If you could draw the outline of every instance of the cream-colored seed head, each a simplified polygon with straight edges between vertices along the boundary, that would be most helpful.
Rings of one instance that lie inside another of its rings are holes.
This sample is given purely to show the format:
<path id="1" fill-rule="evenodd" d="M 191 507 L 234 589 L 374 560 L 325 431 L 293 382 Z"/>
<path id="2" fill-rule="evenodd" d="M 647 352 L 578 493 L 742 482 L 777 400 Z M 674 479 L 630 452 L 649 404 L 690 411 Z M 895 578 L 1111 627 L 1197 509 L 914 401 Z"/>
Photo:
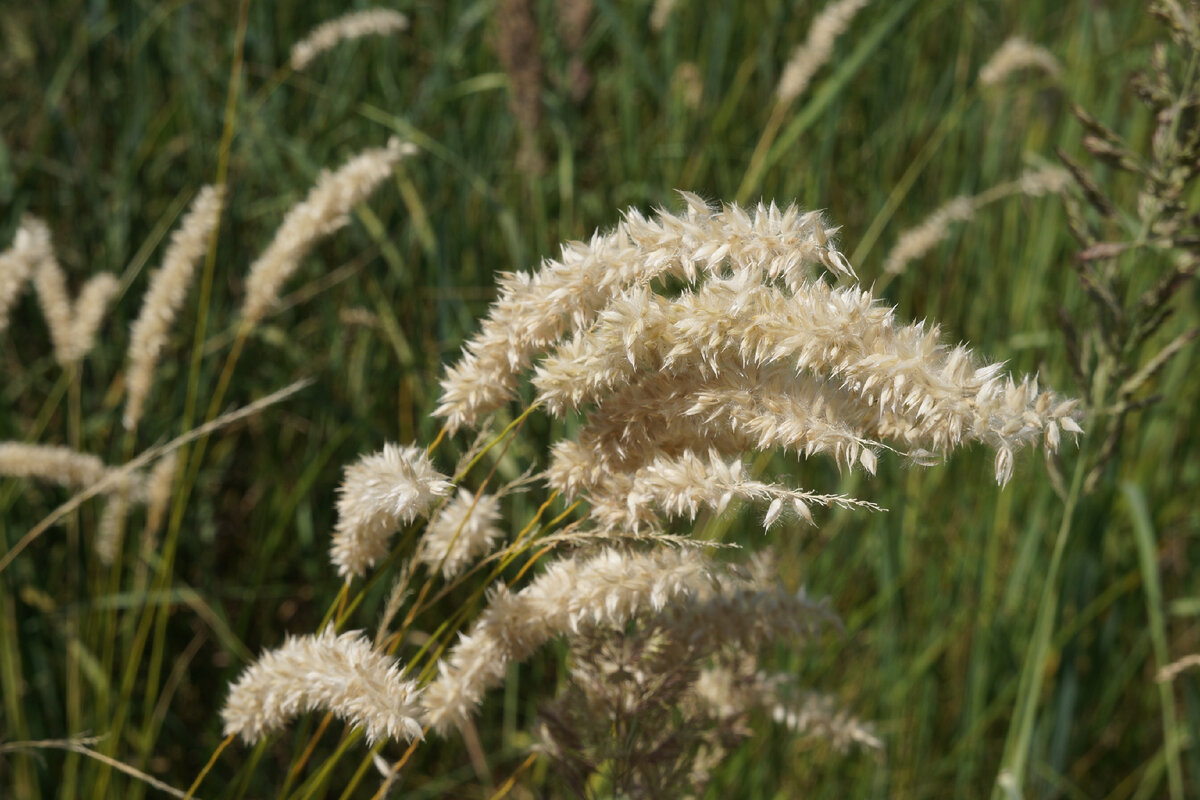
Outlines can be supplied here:
<path id="1" fill-rule="evenodd" d="M 987 87 L 997 85 L 1016 72 L 1028 69 L 1038 70 L 1054 80 L 1060 77 L 1062 69 L 1057 59 L 1046 49 L 1032 43 L 1020 36 L 1014 36 L 1004 41 L 993 55 L 980 70 L 978 75 L 980 83 Z"/>
<path id="2" fill-rule="evenodd" d="M 921 258 L 949 236 L 951 223 L 968 221 L 974 216 L 976 209 L 975 199 L 970 197 L 956 197 L 938 209 L 917 226 L 904 232 L 888 254 L 884 263 L 884 271 L 893 274 L 900 274 L 911 261 Z"/>
<path id="3" fill-rule="evenodd" d="M 788 287 L 800 286 L 819 267 L 842 277 L 854 277 L 853 269 L 832 243 L 837 229 L 827 226 L 819 213 L 761 204 L 751 213 L 734 205 L 715 210 L 694 194 L 681 192 L 687 209 L 680 215 L 661 210 L 651 219 L 632 209 L 613 232 L 595 235 L 590 241 L 564 244 L 559 260 L 546 260 L 535 274 L 511 273 L 500 277 L 500 295 L 479 333 L 468 342 L 458 363 L 448 368 L 442 380 L 441 404 L 434 414 L 445 419 L 448 430 L 471 426 L 512 398 L 520 374 L 530 366 L 534 357 L 569 335 L 584 331 L 607 307 L 667 276 L 694 284 L 703 277 L 732 271 Z"/>
<path id="4" fill-rule="evenodd" d="M 317 242 L 349 223 L 348 215 L 355 205 L 365 200 L 392 172 L 393 166 L 403 158 L 417 152 L 414 145 L 392 138 L 387 147 L 368 150 L 354 157 L 336 171 L 322 173 L 304 200 L 288 212 L 269 246 L 251 266 L 246 281 L 246 294 L 241 313 L 246 322 L 258 323 L 278 301 L 280 290 Z"/>
<path id="5" fill-rule="evenodd" d="M 157 536 L 165 519 L 167 510 L 172 496 L 172 490 L 178 464 L 178 451 L 168 454 L 157 461 L 151 470 L 146 482 L 146 500 L 147 506 L 145 526 L 142 533 L 142 548 L 145 553 L 152 552 L 155 548 Z"/>
<path id="6" fill-rule="evenodd" d="M 489 494 L 477 495 L 461 487 L 458 494 L 436 513 L 419 541 L 416 559 L 432 570 L 440 567 L 442 576 L 448 579 L 458 575 L 472 560 L 489 551 L 492 544 L 503 535 L 498 525 L 501 516 L 499 498 Z"/>
<path id="7" fill-rule="evenodd" d="M 797 47 L 783 70 L 777 89 L 777 94 L 781 103 L 789 104 L 805 90 L 818 70 L 829 61 L 837 38 L 843 34 L 853 19 L 870 0 L 836 0 L 827 5 L 814 19 L 805 43 Z"/>
<path id="8" fill-rule="evenodd" d="M 77 362 L 93 349 L 100 326 L 111 302 L 119 289 L 119 281 L 113 273 L 102 273 L 94 276 L 85 283 L 74 306 L 74 321 L 71 337 L 71 344 L 64 356 L 60 356 L 60 361 Z M 60 349 L 56 343 L 56 351 Z"/>
<path id="9" fill-rule="evenodd" d="M 434 467 L 423 449 L 415 446 L 403 447 L 388 443 L 380 452 L 365 456 L 347 468 L 337 502 L 338 518 L 331 548 L 331 559 L 342 577 L 360 576 L 387 554 L 391 535 L 401 526 L 426 513 L 436 498 L 447 495 L 453 486 Z"/>
<path id="10" fill-rule="evenodd" d="M 1019 178 L 992 187 L 972 197 L 960 196 L 942 206 L 917 226 L 902 233 L 884 261 L 884 271 L 890 274 L 901 274 L 908 264 L 927 254 L 948 236 L 953 223 L 970 221 L 985 206 L 1015 195 L 1038 197 L 1063 191 L 1073 180 L 1069 171 L 1060 167 L 1053 166 L 1024 172 Z"/>
<path id="11" fill-rule="evenodd" d="M 1056 166 L 1051 166 L 1040 169 L 1024 172 L 1017 181 L 1017 186 L 1022 194 L 1033 197 L 1060 193 L 1072 184 L 1074 180 L 1069 170 Z"/>
<path id="12" fill-rule="evenodd" d="M 250 744 L 284 727 L 292 718 L 309 711 L 326 710 L 364 731 L 370 743 L 386 738 L 405 741 L 423 738 L 417 702 L 419 692 L 414 682 L 402 679 L 398 662 L 373 648 L 369 639 L 356 630 L 339 636 L 331 625 L 318 635 L 289 638 L 281 648 L 265 653 L 234 683 L 222 712 L 225 736 L 236 734 Z"/>
<path id="13" fill-rule="evenodd" d="M 17 230 L 11 248 L 0 254 L 0 332 L 7 328 L 9 321 L 9 313 L 26 283 L 41 263 L 54 258 L 48 226 L 38 218 L 26 214 Z"/>
<path id="14" fill-rule="evenodd" d="M 586 487 L 591 507 L 590 515 L 603 529 L 639 531 L 645 527 L 656 527 L 662 517 L 694 519 L 701 509 L 709 509 L 720 515 L 735 498 L 769 504 L 763 527 L 769 528 L 787 507 L 807 522 L 813 522 L 808 507 L 815 505 L 880 510 L 875 504 L 842 495 L 823 495 L 750 479 L 740 459 L 727 461 L 713 451 L 703 456 L 687 450 L 676 457 L 660 456 L 633 471 L 607 471 L 595 484 Z"/>
<path id="15" fill-rule="evenodd" d="M 662 32 L 666 27 L 677 5 L 677 0 L 655 0 L 649 19 L 651 29 L 657 33 Z"/>
<path id="16" fill-rule="evenodd" d="M 16 442 L 0 442 L 0 474 L 11 477 L 39 479 L 72 488 L 83 488 L 96 484 L 109 475 L 109 469 L 99 457 L 63 446 L 41 445 Z"/>
<path id="17" fill-rule="evenodd" d="M 34 275 L 34 281 L 43 315 L 48 325 L 57 360 L 64 369 L 77 364 L 94 346 L 99 327 L 111 301 L 119 288 L 119 282 L 114 274 L 102 273 L 94 276 L 84 284 L 76 301 L 72 303 L 68 293 L 66 277 L 54 256 L 50 253 L 42 259 Z"/>
<path id="18" fill-rule="evenodd" d="M 470 719 L 488 689 L 498 685 L 506 675 L 508 664 L 526 659 L 552 637 L 593 625 L 621 625 L 641 611 L 663 608 L 670 601 L 697 590 L 706 581 L 709 567 L 701 552 L 677 549 L 635 554 L 607 548 L 588 560 L 572 558 L 557 561 L 525 588 L 515 593 L 503 588 L 494 592 L 486 609 L 450 653 L 439 662 L 439 675 L 422 693 L 423 721 L 443 734 Z"/>
<path id="19" fill-rule="evenodd" d="M 290 64 L 293 70 L 303 70 L 319 55 L 331 49 L 342 41 L 374 35 L 381 36 L 406 30 L 409 25 L 408 19 L 404 14 L 388 9 L 374 9 L 366 11 L 352 12 L 322 23 L 314 29 L 302 40 L 293 45 L 290 55 Z"/>
<path id="20" fill-rule="evenodd" d="M 127 392 L 123 423 L 127 430 L 134 430 L 141 418 L 145 402 L 149 395 L 160 354 L 167 343 L 172 325 L 186 297 L 193 278 L 196 266 L 207 250 L 210 238 L 217 225 L 221 210 L 223 191 L 220 187 L 205 186 L 197 195 L 178 229 L 173 234 L 161 267 L 152 274 L 140 312 L 132 326 L 127 358 Z"/>
<path id="21" fill-rule="evenodd" d="M 101 563 L 112 564 L 118 554 L 125 521 L 130 503 L 147 501 L 147 485 L 143 474 L 136 472 L 130 473 L 108 466 L 97 456 L 80 452 L 65 446 L 43 445 L 15 442 L 0 442 L 0 475 L 19 478 L 34 479 L 56 484 L 75 490 L 89 488 L 104 482 L 105 505 L 99 521 L 94 548 Z"/>
<path id="22" fill-rule="evenodd" d="M 1072 414 L 1075 406 L 1055 402 L 1053 393 L 1040 393 L 1029 379 L 1019 384 L 998 377 L 1003 365 L 979 366 L 966 348 L 947 348 L 937 328 L 897 324 L 892 313 L 859 287 L 834 288 L 815 280 L 792 293 L 736 275 L 726 279 L 711 279 L 698 290 L 671 299 L 644 292 L 615 301 L 591 328 L 563 344 L 541 363 L 533 380 L 541 401 L 556 414 L 606 400 L 612 393 L 655 374 L 677 375 L 682 386 L 717 379 L 731 356 L 750 366 L 784 365 L 796 374 L 821 375 L 857 398 L 847 419 L 855 419 L 860 403 L 876 411 L 875 429 L 858 429 L 860 439 L 902 438 L 902 445 L 944 452 L 967 440 L 981 441 L 999 450 L 1036 442 L 1050 422 Z"/>
<path id="23" fill-rule="evenodd" d="M 458 363 L 447 371 L 440 413 L 451 430 L 503 402 L 540 352 L 532 380 L 538 403 L 555 415 L 588 414 L 576 440 L 555 444 L 546 478 L 552 488 L 589 501 L 591 521 L 608 534 L 658 531 L 664 518 L 695 515 L 702 507 L 721 512 L 734 497 L 763 503 L 768 528 L 786 512 L 810 522 L 812 504 L 874 508 L 870 503 L 752 480 L 740 472 L 746 453 L 782 448 L 807 457 L 824 453 L 842 466 L 875 472 L 880 452 L 894 450 L 926 465 L 966 442 L 979 441 L 996 450 L 995 475 L 1001 484 L 1011 477 L 1016 450 L 1036 443 L 1057 450 L 1063 431 L 1078 432 L 1074 403 L 1038 389 L 1034 380 L 1005 378 L 1000 364 L 983 365 L 967 348 L 947 346 L 938 328 L 903 324 L 859 285 L 833 286 L 813 276 L 817 263 L 841 278 L 854 276 L 818 215 L 762 206 L 753 215 L 733 206 L 716 211 L 694 196 L 685 194 L 686 212 L 646 218 L 631 210 L 616 231 L 565 248 L 561 261 L 546 262 L 536 275 L 506 275 L 499 300 Z M 948 221 L 968 218 L 980 204 L 1019 192 L 1050 192 L 1063 178 L 1056 171 L 1038 171 L 973 198 L 958 198 L 899 246 L 892 260 L 898 267 L 944 235 Z M 679 294 L 660 293 L 655 280 L 668 277 L 685 283 Z"/>
<path id="24" fill-rule="evenodd" d="M 98 524 L 94 550 L 101 563 L 107 566 L 112 564 L 118 559 L 123 542 L 129 509 L 129 498 L 126 493 L 118 491 L 108 496 Z"/>
<path id="25" fill-rule="evenodd" d="M 73 330 L 73 310 L 67 288 L 66 277 L 53 254 L 41 261 L 34 274 L 34 282 L 41 311 L 49 329 L 57 360 L 65 366 L 72 361 L 73 345 L 71 341 Z"/>

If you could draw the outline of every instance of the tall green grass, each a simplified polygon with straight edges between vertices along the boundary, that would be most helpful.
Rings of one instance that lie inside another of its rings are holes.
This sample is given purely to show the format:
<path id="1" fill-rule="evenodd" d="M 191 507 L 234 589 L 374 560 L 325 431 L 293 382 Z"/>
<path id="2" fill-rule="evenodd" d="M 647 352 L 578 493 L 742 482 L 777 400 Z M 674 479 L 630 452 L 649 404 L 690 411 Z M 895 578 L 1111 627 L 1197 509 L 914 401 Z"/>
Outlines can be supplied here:
<path id="1" fill-rule="evenodd" d="M 661 35 L 647 28 L 648 5 L 598 1 L 582 55 L 595 83 L 581 104 L 561 85 L 569 57 L 554 38 L 550 3 L 541 3 L 545 175 L 518 174 L 503 74 L 487 46 L 493 3 L 409 4 L 412 29 L 402 36 L 343 44 L 301 74 L 279 73 L 290 45 L 343 4 L 102 4 L 67 1 L 0 10 L 0 242 L 6 243 L 25 210 L 49 220 L 62 261 L 74 279 L 100 269 L 117 271 L 126 290 L 101 345 L 76 377 L 61 374 L 30 292 L 1 340 L 0 439 L 72 442 L 115 463 L 204 419 L 234 339 L 244 270 L 321 168 L 398 133 L 423 149 L 304 269 L 284 310 L 247 341 L 217 411 L 310 376 L 315 384 L 268 413 L 192 447 L 194 463 L 160 557 L 139 568 L 129 549 L 121 576 L 98 567 L 89 547 L 97 511 L 89 504 L 38 539 L 0 575 L 0 745 L 93 733 L 97 750 L 182 789 L 191 784 L 221 740 L 217 710 L 228 682 L 259 649 L 316 627 L 339 586 L 326 554 L 340 465 L 388 440 L 432 440 L 439 365 L 453 356 L 490 298 L 493 271 L 531 267 L 560 243 L 611 224 L 622 207 L 672 203 L 674 187 L 721 199 L 778 198 L 828 210 L 863 281 L 872 283 L 895 236 L 954 195 L 982 190 L 1081 146 L 1067 103 L 1075 101 L 1138 143 L 1151 125 L 1124 86 L 1162 32 L 1137 4 L 903 1 L 867 7 L 764 149 L 762 169 L 748 172 L 771 112 L 776 77 L 817 9 L 785 3 L 682 3 Z M 883 463 L 878 477 L 852 487 L 891 510 L 883 515 L 833 514 L 818 528 L 773 532 L 783 576 L 831 599 L 847 631 L 777 660 L 880 726 L 887 756 L 838 758 L 762 723 L 761 735 L 721 766 L 711 797 L 980 797 L 993 792 L 1002 763 L 1025 763 L 1024 796 L 1121 797 L 1200 796 L 1200 686 L 1193 673 L 1164 688 L 1153 680 L 1162 661 L 1200 650 L 1200 516 L 1191 491 L 1200 483 L 1193 356 L 1184 355 L 1159 380 L 1163 403 L 1130 421 L 1120 460 L 1075 513 L 1054 583 L 1045 581 L 1064 511 L 1039 464 L 1025 459 L 1008 488 L 994 489 L 989 456 L 971 451 L 927 471 Z M 1055 309 L 1086 302 L 1071 270 L 1074 247 L 1055 199 L 1012 199 L 990 208 L 885 288 L 904 317 L 938 319 L 952 336 L 1073 392 Z M 194 190 L 224 174 L 232 189 L 204 291 L 188 304 L 136 443 L 118 430 L 125 331 L 167 234 Z M 479 721 L 486 771 L 458 740 L 432 741 L 414 751 L 400 790 L 407 797 L 486 797 L 525 761 L 538 689 L 559 680 L 560 664 L 552 654 L 516 672 Z M 360 758 L 319 771 L 344 734 L 332 725 L 299 775 L 286 774 L 321 720 L 311 718 L 266 746 L 225 750 L 200 789 L 203 797 L 339 797 Z M 18 797 L 142 797 L 146 785 L 77 752 L 41 748 L 0 754 L 0 793 Z M 1050 48 L 1067 66 L 1061 86 L 1036 78 L 982 91 L 974 75 L 1004 37 L 1016 32 Z M 66 495 L 29 484 L 0 481 L 0 552 L 6 551 Z M 1039 692 L 1022 673 L 1045 603 L 1053 602 Z M 704 85 L 700 106 L 691 109 L 671 87 L 683 62 L 695 62 Z M 777 463 L 807 485 L 834 488 L 843 479 L 819 466 Z M 521 775 L 514 797 L 554 787 L 540 760 Z M 516 443 L 497 469 L 512 478 L 537 449 Z M 366 592 L 359 619 L 377 615 L 389 588 L 383 580 Z M 750 518 L 728 524 L 731 539 L 761 536 Z M 367 309 L 375 325 L 346 325 L 340 310 Z M 1195 286 L 1183 295 L 1178 318 L 1196 318 Z M 545 440 L 550 423 L 534 416 L 525 433 Z M 1029 709 L 1028 730 L 1013 729 L 1018 708 Z"/>

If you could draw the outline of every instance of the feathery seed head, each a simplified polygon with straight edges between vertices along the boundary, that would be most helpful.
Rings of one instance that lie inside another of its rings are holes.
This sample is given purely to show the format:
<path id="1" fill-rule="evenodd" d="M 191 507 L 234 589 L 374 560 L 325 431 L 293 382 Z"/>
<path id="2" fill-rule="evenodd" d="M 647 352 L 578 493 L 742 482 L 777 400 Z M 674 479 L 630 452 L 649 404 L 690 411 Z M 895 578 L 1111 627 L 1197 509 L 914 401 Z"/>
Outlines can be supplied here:
<path id="1" fill-rule="evenodd" d="M 408 19 L 404 14 L 388 9 L 373 9 L 348 13 L 318 25 L 302 40 L 292 46 L 289 62 L 292 69 L 298 71 L 305 69 L 316 57 L 346 40 L 374 35 L 382 36 L 406 30 L 409 25 Z"/>
<path id="2" fill-rule="evenodd" d="M 461 487 L 458 494 L 437 512 L 431 520 L 419 543 L 416 558 L 432 570 L 440 566 L 443 577 L 449 579 L 459 574 L 471 560 L 489 551 L 492 545 L 503 534 L 498 526 L 500 518 L 499 497 L 487 494 L 477 495 Z"/>
<path id="3" fill-rule="evenodd" d="M 552 637 L 596 625 L 622 625 L 642 610 L 661 609 L 678 597 L 692 593 L 707 583 L 710 566 L 699 551 L 675 549 L 644 553 L 632 553 L 606 548 L 590 559 L 570 558 L 553 562 L 544 573 L 516 594 L 504 589 L 492 594 L 490 603 L 456 647 L 439 663 L 439 676 L 422 692 L 423 722 L 443 733 L 469 719 L 487 691 L 502 681 L 509 663 L 525 659 Z"/>
<path id="4" fill-rule="evenodd" d="M 257 323 L 270 311 L 277 301 L 282 288 L 317 241 L 346 225 L 353 207 L 366 199 L 390 175 L 395 164 L 416 152 L 416 146 L 393 138 L 385 148 L 367 150 L 351 159 L 336 171 L 323 171 L 306 197 L 288 212 L 269 246 L 251 266 L 246 281 L 246 295 L 242 308 L 242 316 L 248 323 Z"/>
<path id="5" fill-rule="evenodd" d="M 833 244 L 836 228 L 828 227 L 818 213 L 760 204 L 751 212 L 732 204 L 715 210 L 693 193 L 680 192 L 686 208 L 682 215 L 660 210 L 650 218 L 631 208 L 613 231 L 593 236 L 589 243 L 566 243 L 558 260 L 546 260 L 535 274 L 513 273 L 501 276 L 500 295 L 477 335 L 468 342 L 458 363 L 448 367 L 442 381 L 441 403 L 436 412 L 451 431 L 470 426 L 512 398 L 520 374 L 528 369 L 537 355 L 586 331 L 599 315 L 622 301 L 633 304 L 624 314 L 631 318 L 639 309 L 639 292 L 644 296 L 653 281 L 671 277 L 693 284 L 704 278 L 740 273 L 746 281 L 762 280 L 794 289 L 804 284 L 818 266 L 838 276 L 855 277 L 850 265 Z"/>
<path id="6" fill-rule="evenodd" d="M 332 625 L 318 635 L 290 637 L 282 647 L 266 653 L 246 670 L 232 688 L 222 712 L 225 735 L 239 734 L 248 745 L 283 727 L 294 717 L 313 710 L 327 710 L 356 727 L 363 728 L 370 743 L 386 738 L 407 741 L 423 738 L 422 727 L 417 720 L 419 691 L 414 682 L 403 680 L 397 661 L 373 649 L 369 639 L 356 630 L 338 636 Z"/>
<path id="7" fill-rule="evenodd" d="M 1052 79 L 1056 79 L 1062 74 L 1062 69 L 1056 58 L 1046 49 L 1032 43 L 1020 36 L 1013 36 L 1003 42 L 994 54 L 978 72 L 979 82 L 985 86 L 995 86 L 1014 73 L 1026 69 L 1037 69 Z"/>
<path id="8" fill-rule="evenodd" d="M 836 40 L 846 30 L 853 19 L 870 0 L 835 0 L 822 9 L 814 19 L 806 41 L 795 49 L 789 61 L 785 66 L 777 87 L 777 94 L 781 103 L 789 104 L 805 90 L 818 70 L 831 58 Z"/>
<path id="9" fill-rule="evenodd" d="M 120 284 L 112 273 L 102 273 L 94 276 L 84 284 L 76 301 L 72 302 L 68 293 L 66 277 L 52 252 L 48 250 L 42 257 L 34 274 L 34 282 L 41 308 L 49 329 L 57 360 L 64 369 L 74 366 L 93 348 L 99 326 Z"/>
<path id="10" fill-rule="evenodd" d="M 200 190 L 178 229 L 173 233 L 161 267 L 152 274 L 139 316 L 132 325 L 128 352 L 127 393 L 122 425 L 128 430 L 136 429 L 152 385 L 160 354 L 167 342 L 172 324 L 187 295 L 197 264 L 206 251 L 212 231 L 216 228 L 221 211 L 223 192 L 222 187 L 206 186 Z"/>
<path id="11" fill-rule="evenodd" d="M 53 258 L 49 229 L 42 220 L 27 214 L 22 219 L 10 248 L 0 254 L 0 332 L 7 328 L 9 320 L 8 314 L 26 283 L 41 263 Z"/>
<path id="12" fill-rule="evenodd" d="M 415 446 L 403 447 L 388 443 L 380 452 L 368 455 L 346 468 L 337 503 L 338 518 L 331 548 L 331 559 L 342 577 L 360 576 L 388 552 L 390 536 L 401 526 L 426 513 L 436 498 L 448 494 L 452 487 L 447 478 L 436 470 L 423 449 Z"/>

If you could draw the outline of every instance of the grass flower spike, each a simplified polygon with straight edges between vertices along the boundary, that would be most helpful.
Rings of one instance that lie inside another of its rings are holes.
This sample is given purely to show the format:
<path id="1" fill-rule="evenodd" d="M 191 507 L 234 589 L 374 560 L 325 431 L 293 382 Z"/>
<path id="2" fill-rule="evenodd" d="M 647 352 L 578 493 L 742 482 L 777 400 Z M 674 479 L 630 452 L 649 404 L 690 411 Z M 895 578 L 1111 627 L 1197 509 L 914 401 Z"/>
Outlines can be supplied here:
<path id="1" fill-rule="evenodd" d="M 323 171 L 305 199 L 289 211 L 269 246 L 251 266 L 246 282 L 246 295 L 242 308 L 242 317 L 251 325 L 261 320 L 276 303 L 283 285 L 295 271 L 316 242 L 348 224 L 348 214 L 355 205 L 365 200 L 392 172 L 394 165 L 402 159 L 417 152 L 415 146 L 393 138 L 386 147 L 368 150 L 354 157 L 336 171 Z"/>
<path id="2" fill-rule="evenodd" d="M 837 38 L 843 34 L 859 11 L 866 6 L 869 0 L 835 0 L 819 12 L 812 24 L 805 42 L 796 48 L 784 69 L 776 89 L 781 104 L 789 104 L 805 90 L 820 67 L 829 61 Z"/>
<path id="3" fill-rule="evenodd" d="M 458 494 L 444 506 L 431 520 L 418 546 L 417 559 L 431 569 L 440 568 L 444 578 L 451 578 L 460 573 L 471 560 L 489 551 L 492 545 L 503 534 L 498 525 L 502 516 L 498 497 L 487 494 L 477 495 L 460 487 Z"/>
<path id="4" fill-rule="evenodd" d="M 76 301 L 72 302 L 68 294 L 66 277 L 53 254 L 50 250 L 45 254 L 34 274 L 34 281 L 43 315 L 48 325 L 57 361 L 65 369 L 75 366 L 94 346 L 99 326 L 120 285 L 116 276 L 110 273 L 100 273 L 91 278 L 84 284 Z"/>
<path id="5" fill-rule="evenodd" d="M 314 29 L 302 40 L 293 45 L 290 55 L 290 64 L 293 70 L 303 70 L 319 55 L 333 48 L 341 41 L 375 35 L 381 36 L 406 30 L 409 24 L 408 18 L 401 13 L 386 9 L 374 9 L 369 11 L 352 12 L 321 24 Z"/>
<path id="6" fill-rule="evenodd" d="M 53 257 L 49 229 L 42 220 L 27 215 L 22 220 L 14 238 L 11 248 L 0 254 L 0 332 L 7 328 L 9 321 L 9 313 L 26 283 L 41 263 Z"/>
<path id="7" fill-rule="evenodd" d="M 356 727 L 362 728 L 371 743 L 385 738 L 407 741 L 423 738 L 416 702 L 419 693 L 413 682 L 402 680 L 399 666 L 393 659 L 373 649 L 369 640 L 357 631 L 338 635 L 332 626 L 313 636 L 290 637 L 282 647 L 266 653 L 244 672 L 232 688 L 221 714 L 226 735 L 236 734 L 250 744 L 280 729 L 300 713 L 327 709 Z"/>
<path id="8" fill-rule="evenodd" d="M 388 552 L 391 533 L 429 510 L 435 499 L 449 493 L 451 486 L 444 475 L 437 472 L 422 448 L 387 444 L 380 452 L 363 457 L 346 469 L 337 504 L 338 518 L 331 548 L 331 559 L 343 577 L 360 576 Z"/>
<path id="9" fill-rule="evenodd" d="M 135 429 L 141 417 L 145 402 L 149 394 L 160 355 L 167 342 L 172 324 L 187 295 L 196 266 L 208 247 L 209 239 L 219 220 L 222 201 L 222 188 L 207 186 L 198 193 L 180 226 L 173 234 L 161 268 L 153 273 L 138 317 L 132 326 L 128 354 L 127 392 L 123 423 L 127 430 Z"/>
<path id="10" fill-rule="evenodd" d="M 621 625 L 640 611 L 663 608 L 670 600 L 694 591 L 707 581 L 708 566 L 700 551 L 680 548 L 637 554 L 607 548 L 588 560 L 571 558 L 552 563 L 542 575 L 516 594 L 504 588 L 493 593 L 488 607 L 450 653 L 439 662 L 439 675 L 423 694 L 424 722 L 444 733 L 468 719 L 481 701 L 485 691 L 501 683 L 509 663 L 523 661 L 552 637 L 593 625 Z"/>
<path id="11" fill-rule="evenodd" d="M 564 244 L 559 260 L 546 260 L 536 273 L 510 273 L 500 277 L 500 296 L 478 334 L 469 341 L 459 362 L 446 371 L 437 416 L 444 417 L 449 430 L 475 426 L 482 417 L 512 399 L 519 376 L 532 364 L 532 359 L 568 335 L 587 328 L 606 307 L 628 290 L 646 286 L 656 279 L 674 278 L 694 282 L 702 275 L 731 270 L 752 272 L 766 280 L 797 286 L 819 265 L 837 274 L 853 276 L 852 268 L 832 244 L 836 229 L 828 226 L 818 213 L 760 205 L 752 213 L 733 205 L 715 210 L 694 194 L 680 193 L 687 207 L 681 215 L 660 209 L 652 219 L 631 208 L 614 231 L 593 236 L 590 241 Z"/>
<path id="12" fill-rule="evenodd" d="M 1057 80 L 1063 71 L 1057 59 L 1046 49 L 1032 43 L 1020 36 L 1014 36 L 1004 41 L 993 55 L 980 70 L 978 75 L 980 83 L 986 86 L 996 86 L 1011 75 L 1021 70 L 1032 69 L 1040 71 L 1050 78 Z"/>

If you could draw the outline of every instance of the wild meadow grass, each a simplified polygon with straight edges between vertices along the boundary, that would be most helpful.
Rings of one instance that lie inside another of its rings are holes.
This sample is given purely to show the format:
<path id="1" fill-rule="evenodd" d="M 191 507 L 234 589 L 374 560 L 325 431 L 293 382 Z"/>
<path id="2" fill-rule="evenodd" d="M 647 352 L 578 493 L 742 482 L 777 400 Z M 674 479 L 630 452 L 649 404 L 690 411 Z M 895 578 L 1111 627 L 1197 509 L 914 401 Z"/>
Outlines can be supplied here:
<path id="1" fill-rule="evenodd" d="M 14 244 L 25 213 L 46 221 L 69 303 L 93 275 L 112 300 L 90 352 L 76 357 L 36 298 L 49 277 L 30 276 L 1 333 L 0 442 L 65 446 L 92 455 L 70 488 L 23 477 L 0 480 L 0 795 L 20 797 L 141 797 L 196 787 L 198 797 L 375 797 L 384 782 L 365 742 L 379 738 L 395 797 L 520 797 L 612 791 L 620 749 L 592 762 L 534 749 L 540 718 L 552 734 L 592 726 L 617 680 L 569 685 L 567 664 L 656 663 L 673 621 L 657 618 L 623 649 L 601 636 L 555 644 L 500 672 L 468 730 L 408 746 L 417 708 L 362 734 L 318 711 L 255 744 L 225 743 L 221 710 L 246 667 L 278 647 L 283 669 L 337 618 L 347 651 L 386 674 L 367 641 L 377 629 L 407 632 L 398 657 L 433 672 L 428 656 L 488 607 L 480 572 L 446 589 L 397 586 L 418 534 L 405 524 L 379 557 L 340 570 L 329 559 L 332 537 L 348 528 L 338 490 L 346 468 L 393 442 L 426 448 L 443 471 L 479 451 L 468 432 L 439 439 L 440 380 L 497 296 L 498 275 L 558 257 L 560 244 L 614 228 L 623 209 L 685 208 L 677 189 L 753 208 L 760 198 L 822 211 L 860 282 L 904 321 L 935 320 L 948 344 L 961 343 L 1086 404 L 1078 447 L 1064 430 L 1058 468 L 1026 449 L 1000 489 L 995 450 L 975 444 L 926 469 L 884 450 L 867 470 L 770 452 L 750 458 L 747 477 L 872 501 L 887 512 L 813 508 L 815 527 L 791 512 L 763 534 L 764 506 L 705 512 L 670 531 L 743 546 L 739 561 L 769 545 L 779 580 L 843 622 L 760 653 L 759 666 L 827 699 L 794 712 L 863 723 L 799 737 L 765 708 L 737 718 L 750 732 L 711 766 L 708 797 L 1200 797 L 1200 670 L 1158 680 L 1162 668 L 1200 650 L 1195 360 L 1197 183 L 1149 192 L 1129 164 L 1168 163 L 1162 120 L 1138 101 L 1129 76 L 1156 69 L 1196 93 L 1196 51 L 1177 43 L 1160 70 L 1152 59 L 1170 31 L 1138 4 L 897 2 L 812 4 L 614 4 L 437 3 L 399 6 L 382 33 L 294 53 L 293 44 L 347 9 L 340 3 L 133 4 L 116 8 L 66 1 L 0 10 L 0 251 Z M 536 395 L 526 380 L 495 421 L 520 431 L 479 456 L 469 488 L 490 475 L 501 542 L 533 520 L 571 526 L 588 508 L 528 487 L 527 467 L 550 468 L 549 445 L 580 433 L 587 420 L 526 411 Z M 219 224 L 196 240 L 192 282 L 157 356 L 152 386 L 132 426 L 126 400 L 137 384 L 128 342 L 157 340 L 138 318 L 145 290 L 204 186 L 224 186 Z M 288 215 L 330 171 L 395 139 L 416 151 L 389 157 L 369 198 L 278 281 L 247 279 L 253 264 L 286 262 L 290 249 L 268 247 L 287 218 L 302 240 L 317 222 Z M 548 569 L 512 559 L 495 568 L 516 607 L 557 598 L 551 582 L 610 567 L 687 582 L 696 564 L 672 549 L 629 567 L 616 554 Z M 104 470 L 176 445 L 171 500 L 157 505 Z M 108 478 L 129 511 L 112 560 L 94 550 L 108 506 L 73 494 Z M 814 29 L 840 33 L 816 67 L 785 66 Z M 334 682 L 314 686 L 293 705 L 356 712 Z M 707 672 L 699 694 L 727 697 L 745 674 Z M 980 72 L 1010 35 L 1026 42 L 1001 52 L 1020 68 L 1004 77 Z M 837 730 L 877 738 L 883 748 L 836 749 Z M 1196 106 L 1180 103 L 1167 130 L 1196 129 Z M 684 703 L 647 725 L 700 724 Z M 1065 192 L 1021 181 L 1075 169 Z M 194 434 L 196 427 L 248 406 L 251 412 Z M 425 554 L 429 574 L 461 568 Z"/>

